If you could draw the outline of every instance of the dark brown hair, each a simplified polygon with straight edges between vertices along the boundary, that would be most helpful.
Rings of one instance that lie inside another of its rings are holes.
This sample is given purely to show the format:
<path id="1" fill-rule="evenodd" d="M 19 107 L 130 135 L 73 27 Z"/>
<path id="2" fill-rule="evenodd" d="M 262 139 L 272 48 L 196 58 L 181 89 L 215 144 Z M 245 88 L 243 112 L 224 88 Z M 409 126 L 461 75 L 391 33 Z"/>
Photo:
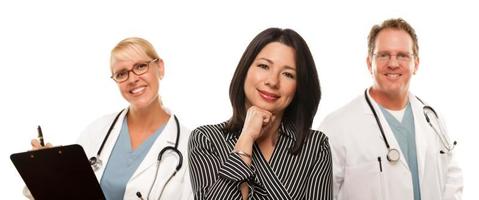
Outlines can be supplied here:
<path id="1" fill-rule="evenodd" d="M 320 101 L 321 95 L 320 86 L 315 64 L 309 48 L 304 39 L 296 32 L 290 29 L 268 28 L 257 35 L 250 43 L 242 55 L 231 82 L 229 92 L 230 99 L 233 109 L 233 114 L 226 127 L 226 131 L 240 134 L 245 120 L 247 109 L 246 111 L 244 86 L 247 73 L 254 60 L 261 50 L 268 44 L 272 42 L 279 42 L 288 46 L 295 50 L 295 60 L 297 68 L 297 83 L 295 95 L 292 101 L 288 106 L 285 111 L 282 119 L 282 123 L 293 128 L 296 136 L 295 144 L 291 147 L 290 152 L 296 154 L 300 151 L 305 140 L 310 135 L 310 129 Z"/>

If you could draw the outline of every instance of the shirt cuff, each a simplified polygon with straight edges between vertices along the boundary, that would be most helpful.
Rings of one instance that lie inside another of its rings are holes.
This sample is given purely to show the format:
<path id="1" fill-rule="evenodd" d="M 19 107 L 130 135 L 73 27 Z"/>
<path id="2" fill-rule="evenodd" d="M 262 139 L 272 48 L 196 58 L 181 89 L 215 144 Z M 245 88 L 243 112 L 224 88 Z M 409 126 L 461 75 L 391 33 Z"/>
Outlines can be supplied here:
<path id="1" fill-rule="evenodd" d="M 253 166 L 249 167 L 246 164 L 237 153 L 230 153 L 226 161 L 219 171 L 219 176 L 232 181 L 238 182 L 242 182 L 250 180 L 254 180 L 255 176 L 255 171 Z"/>

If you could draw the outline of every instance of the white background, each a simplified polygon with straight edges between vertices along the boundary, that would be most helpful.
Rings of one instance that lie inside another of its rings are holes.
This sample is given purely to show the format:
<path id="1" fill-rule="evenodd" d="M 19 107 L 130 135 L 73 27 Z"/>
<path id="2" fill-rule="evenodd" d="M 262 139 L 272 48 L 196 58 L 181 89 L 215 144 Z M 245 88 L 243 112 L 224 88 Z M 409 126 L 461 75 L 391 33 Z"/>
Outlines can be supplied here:
<path id="1" fill-rule="evenodd" d="M 471 2 L 432 1 L 428 3 L 415 1 L 326 1 L 322 2 L 278 1 L 239 1 L 235 2 L 217 1 L 125 1 L 82 1 L 74 2 L 45 0 L 39 1 L 18 0 L 0 2 L 0 106 L 0 127 L 2 140 L 0 159 L 0 180 L 3 190 L 1 199 L 21 199 L 22 181 L 8 157 L 13 153 L 28 150 L 30 140 L 36 136 L 36 125 L 42 125 L 46 141 L 59 145 L 74 143 L 82 129 L 93 120 L 105 114 L 118 111 L 127 105 L 119 93 L 115 84 L 109 77 L 109 54 L 112 47 L 123 38 L 133 36 L 143 37 L 153 43 L 166 65 L 165 79 L 161 83 L 160 94 L 165 105 L 176 111 L 182 123 L 193 129 L 200 125 L 222 122 L 230 117 L 231 111 L 228 95 L 229 82 L 243 51 L 256 34 L 269 27 L 292 28 L 301 34 L 309 44 L 317 65 L 323 94 L 314 127 L 329 113 L 361 94 L 371 83 L 365 60 L 367 53 L 367 36 L 371 26 L 391 17 L 402 17 L 414 26 L 419 37 L 421 63 L 418 73 L 413 79 L 411 91 L 427 101 L 445 116 L 450 133 L 459 141 L 455 151 L 463 167 L 465 184 L 464 199 L 477 199 L 479 195 L 476 184 L 479 177 L 477 166 L 478 129 L 473 126 L 477 123 L 478 106 L 478 49 L 479 45 L 477 20 L 479 16 L 478 7 Z"/>

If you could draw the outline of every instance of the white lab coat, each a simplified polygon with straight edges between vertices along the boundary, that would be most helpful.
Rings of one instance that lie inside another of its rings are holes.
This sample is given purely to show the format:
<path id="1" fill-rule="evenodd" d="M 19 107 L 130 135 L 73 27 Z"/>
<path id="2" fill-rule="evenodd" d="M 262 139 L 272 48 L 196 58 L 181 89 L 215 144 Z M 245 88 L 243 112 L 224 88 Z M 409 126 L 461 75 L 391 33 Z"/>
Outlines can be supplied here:
<path id="1" fill-rule="evenodd" d="M 400 159 L 396 164 L 386 160 L 387 149 L 373 114 L 366 101 L 364 95 L 360 96 L 345 106 L 326 117 L 319 128 L 328 136 L 332 151 L 333 167 L 333 179 L 334 199 L 343 200 L 347 199 L 356 200 L 414 200 L 411 174 L 405 158 L 401 152 Z M 463 183 L 461 170 L 453 159 L 455 150 L 448 154 L 440 154 L 439 151 L 444 148 L 439 138 L 426 121 L 423 112 L 423 104 L 415 98 L 414 94 L 409 94 L 409 99 L 411 103 L 415 126 L 418 171 L 421 196 L 421 200 L 457 200 L 462 198 Z M 369 97 L 381 122 L 387 139 L 391 147 L 401 151 L 398 144 L 392 131 L 374 99 Z M 378 157 L 381 157 L 382 172 L 380 172 Z"/>
<path id="2" fill-rule="evenodd" d="M 158 171 L 156 182 L 153 188 L 149 199 L 157 199 L 167 180 L 173 173 L 179 161 L 178 155 L 170 150 L 166 151 L 162 156 L 161 163 L 157 165 L 159 152 L 166 146 L 174 146 L 177 135 L 177 129 L 173 114 L 171 116 L 165 127 L 154 143 L 142 162 L 129 180 L 125 190 L 124 199 L 139 199 L 135 193 L 141 192 L 143 198 L 146 199 L 150 188 L 156 173 Z M 180 124 L 180 137 L 178 147 L 183 157 L 182 167 L 179 171 L 168 184 L 164 191 L 161 199 L 170 200 L 189 199 L 193 199 L 192 190 L 189 176 L 187 150 L 187 144 L 190 131 L 181 124 L 181 120 L 179 120 Z M 86 128 L 79 138 L 78 142 L 84 149 L 88 158 L 95 156 L 100 147 L 111 124 L 118 113 L 114 113 L 103 117 L 95 121 Z M 100 157 L 103 163 L 102 167 L 95 172 L 99 183 L 115 143 L 119 135 L 126 112 L 126 109 L 120 116 L 103 148 Z"/>

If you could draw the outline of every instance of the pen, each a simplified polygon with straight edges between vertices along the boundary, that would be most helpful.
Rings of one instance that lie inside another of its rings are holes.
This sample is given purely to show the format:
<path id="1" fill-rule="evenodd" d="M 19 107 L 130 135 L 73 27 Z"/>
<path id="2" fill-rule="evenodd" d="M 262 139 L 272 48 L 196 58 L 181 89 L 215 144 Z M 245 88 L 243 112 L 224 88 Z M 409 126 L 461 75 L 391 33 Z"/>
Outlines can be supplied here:
<path id="1" fill-rule="evenodd" d="M 42 147 L 46 145 L 44 143 L 43 134 L 40 126 L 39 124 L 37 128 L 38 134 L 38 138 L 40 142 L 40 144 Z"/>
<path id="2" fill-rule="evenodd" d="M 381 157 L 378 157 L 378 161 L 380 170 L 380 172 L 382 172 L 382 168 Z"/>

